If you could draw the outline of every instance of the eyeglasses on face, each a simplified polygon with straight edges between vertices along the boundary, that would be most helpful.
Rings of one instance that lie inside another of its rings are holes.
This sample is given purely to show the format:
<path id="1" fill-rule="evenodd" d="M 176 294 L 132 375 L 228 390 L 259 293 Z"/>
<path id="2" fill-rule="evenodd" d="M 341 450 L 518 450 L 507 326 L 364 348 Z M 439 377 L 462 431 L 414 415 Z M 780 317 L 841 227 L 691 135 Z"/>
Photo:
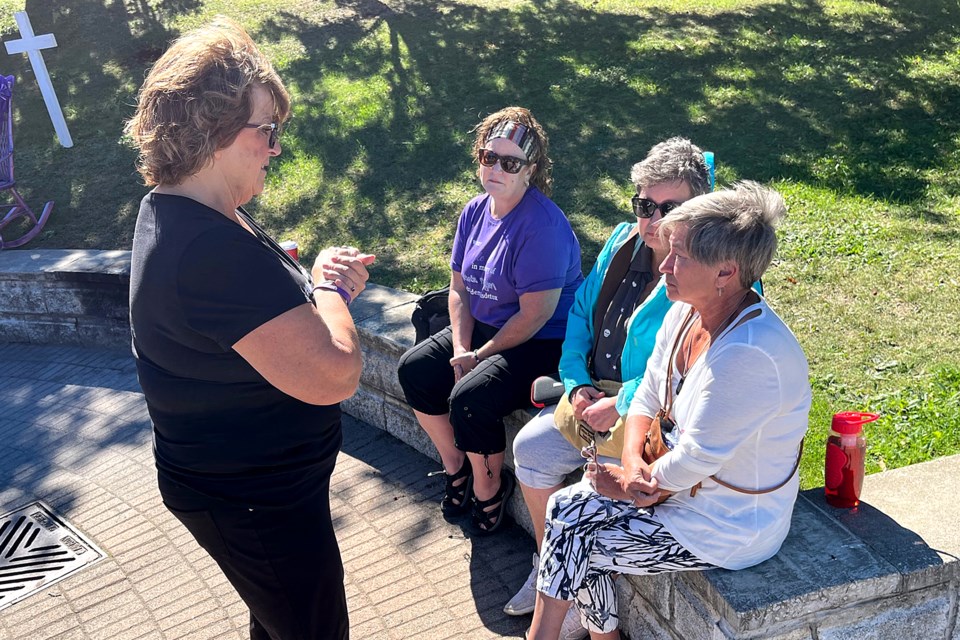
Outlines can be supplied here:
<path id="1" fill-rule="evenodd" d="M 659 208 L 662 218 L 683 204 L 682 202 L 672 201 L 666 201 L 662 203 L 658 203 L 648 198 L 642 198 L 638 195 L 634 195 L 631 200 L 634 213 L 638 218 L 651 218 Z"/>
<path id="2" fill-rule="evenodd" d="M 268 144 L 270 149 L 274 148 L 279 137 L 282 133 L 282 125 L 276 122 L 270 122 L 272 123 L 262 124 L 248 123 L 243 126 L 246 128 L 257 129 L 265 133 L 269 130 Z"/>
<path id="3" fill-rule="evenodd" d="M 530 164 L 528 160 L 511 156 L 503 156 L 486 149 L 480 149 L 478 153 L 478 160 L 483 166 L 492 167 L 499 161 L 501 167 L 504 172 L 511 174 L 517 174 L 523 166 Z"/>

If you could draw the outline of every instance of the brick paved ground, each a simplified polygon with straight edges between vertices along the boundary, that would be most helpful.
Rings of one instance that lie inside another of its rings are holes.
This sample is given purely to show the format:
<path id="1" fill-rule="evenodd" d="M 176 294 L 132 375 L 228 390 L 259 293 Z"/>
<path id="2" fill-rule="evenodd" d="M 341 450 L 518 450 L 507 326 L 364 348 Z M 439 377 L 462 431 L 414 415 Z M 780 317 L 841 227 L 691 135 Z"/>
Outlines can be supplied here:
<path id="1" fill-rule="evenodd" d="M 87 639 L 245 639 L 246 610 L 214 564 L 162 505 L 156 489 L 150 442 L 150 425 L 131 357 L 125 352 L 53 346 L 0 345 L 0 513 L 41 499 L 97 543 L 109 557 L 0 613 L 0 640 Z M 492 538 L 471 538 L 438 516 L 441 479 L 424 477 L 436 464 L 377 429 L 346 417 L 344 445 L 332 483 L 333 513 L 344 560 L 353 639 L 399 640 L 520 637 L 529 619 L 504 617 L 500 608 L 529 572 L 533 541 L 515 526 Z"/>

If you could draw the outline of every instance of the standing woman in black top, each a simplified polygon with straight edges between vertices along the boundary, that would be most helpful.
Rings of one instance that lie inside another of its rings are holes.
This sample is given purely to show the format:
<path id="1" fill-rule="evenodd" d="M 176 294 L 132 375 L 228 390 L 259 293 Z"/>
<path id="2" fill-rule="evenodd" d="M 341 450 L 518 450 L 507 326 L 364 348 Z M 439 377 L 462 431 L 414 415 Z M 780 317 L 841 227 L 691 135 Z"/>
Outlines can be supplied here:
<path id="1" fill-rule="evenodd" d="M 153 423 L 159 486 L 164 503 L 219 565 L 250 610 L 250 638 L 282 640 L 349 637 L 342 565 L 329 511 L 329 483 L 341 441 L 339 402 L 355 393 L 361 369 L 360 343 L 347 306 L 364 288 L 372 258 L 348 247 L 323 250 L 309 273 L 283 251 L 240 206 L 262 191 L 270 160 L 280 154 L 279 132 L 289 112 L 289 97 L 274 69 L 239 25 L 220 18 L 211 25 L 179 38 L 155 64 L 140 91 L 138 109 L 126 129 L 140 151 L 138 169 L 153 190 L 142 200 L 133 245 L 130 312 L 137 371 Z"/>

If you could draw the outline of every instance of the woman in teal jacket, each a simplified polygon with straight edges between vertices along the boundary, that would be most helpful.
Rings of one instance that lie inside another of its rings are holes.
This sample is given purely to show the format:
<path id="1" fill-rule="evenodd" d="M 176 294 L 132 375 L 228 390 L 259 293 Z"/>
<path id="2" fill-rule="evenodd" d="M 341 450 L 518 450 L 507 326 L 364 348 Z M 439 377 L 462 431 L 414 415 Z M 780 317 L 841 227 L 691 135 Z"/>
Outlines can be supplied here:
<path id="1" fill-rule="evenodd" d="M 601 251 L 593 268 L 577 292 L 569 316 L 560 364 L 561 379 L 567 395 L 579 387 L 593 386 L 589 362 L 594 345 L 595 315 L 600 291 L 614 255 L 630 238 L 637 238 L 638 224 L 623 222 L 617 226 Z M 624 416 L 643 377 L 647 361 L 653 350 L 655 336 L 672 303 L 667 297 L 664 282 L 658 278 L 652 291 L 637 307 L 627 321 L 625 341 L 620 359 L 622 386 L 617 396 L 616 407 L 618 415 Z"/>

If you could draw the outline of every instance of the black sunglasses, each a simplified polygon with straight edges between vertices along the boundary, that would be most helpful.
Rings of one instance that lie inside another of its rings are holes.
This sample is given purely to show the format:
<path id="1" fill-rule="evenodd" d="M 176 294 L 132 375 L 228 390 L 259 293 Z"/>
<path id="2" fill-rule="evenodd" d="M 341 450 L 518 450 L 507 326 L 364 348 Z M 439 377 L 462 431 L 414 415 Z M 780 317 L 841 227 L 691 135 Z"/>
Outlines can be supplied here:
<path id="1" fill-rule="evenodd" d="M 510 174 L 517 174 L 523 166 L 529 164 L 528 160 L 511 156 L 502 156 L 492 151 L 485 149 L 478 150 L 478 160 L 483 166 L 492 167 L 499 161 L 503 171 Z"/>
<path id="2" fill-rule="evenodd" d="M 651 218 L 659 208 L 662 216 L 664 217 L 683 204 L 682 202 L 670 201 L 666 201 L 662 203 L 657 203 L 656 201 L 646 198 L 642 198 L 638 195 L 634 195 L 631 200 L 634 213 L 638 218 Z"/>
<path id="3" fill-rule="evenodd" d="M 267 124 L 257 124 L 249 123 L 244 125 L 244 128 L 248 128 L 257 129 L 263 132 L 270 131 L 268 140 L 269 148 L 273 149 L 279 137 L 282 133 L 282 126 L 276 122 L 272 122 Z"/>

